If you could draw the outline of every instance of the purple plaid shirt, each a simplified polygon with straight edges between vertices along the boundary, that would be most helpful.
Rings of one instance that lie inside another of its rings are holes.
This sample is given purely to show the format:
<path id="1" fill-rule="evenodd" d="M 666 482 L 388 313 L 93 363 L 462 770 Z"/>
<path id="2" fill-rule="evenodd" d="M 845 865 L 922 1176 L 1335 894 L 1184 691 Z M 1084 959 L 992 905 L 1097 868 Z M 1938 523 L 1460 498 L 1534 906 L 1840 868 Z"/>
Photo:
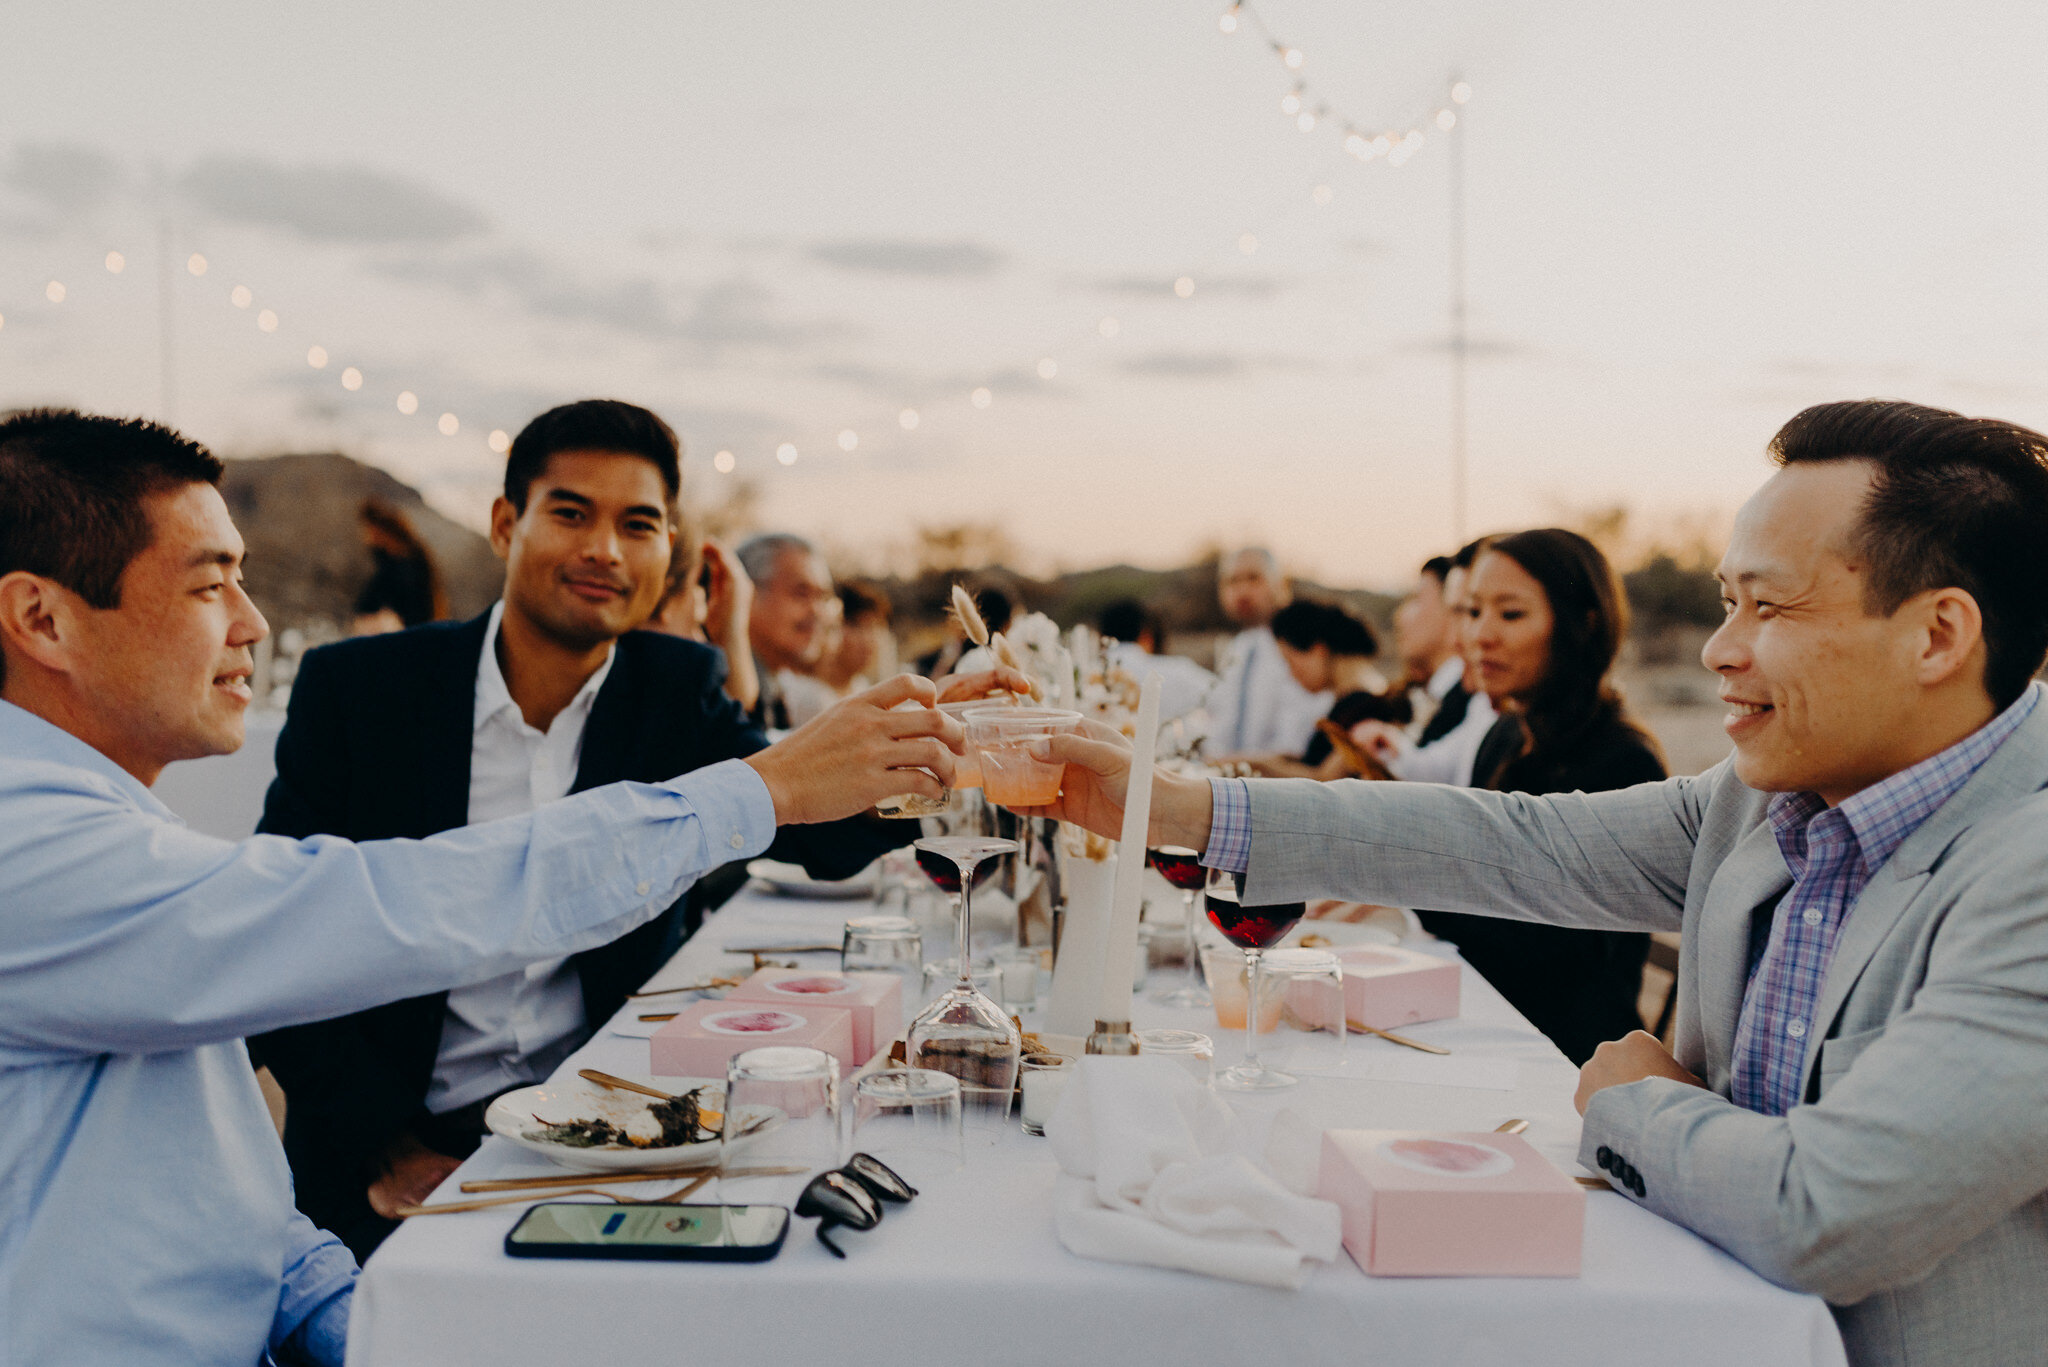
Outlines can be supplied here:
<path id="1" fill-rule="evenodd" d="M 1856 794 L 1831 809 L 1814 793 L 1782 793 L 1772 797 L 1766 812 L 1794 885 L 1777 906 L 1767 944 L 1752 971 L 1739 1019 L 1734 1047 L 1731 1099 L 1739 1106 L 1767 1115 L 1783 1115 L 1798 1103 L 1807 1050 L 1817 1024 L 1812 1019 L 1840 933 L 1859 894 L 1900 845 L 1956 793 L 2033 711 L 2038 693 L 2031 688 L 1987 725 L 1947 749 Z"/>

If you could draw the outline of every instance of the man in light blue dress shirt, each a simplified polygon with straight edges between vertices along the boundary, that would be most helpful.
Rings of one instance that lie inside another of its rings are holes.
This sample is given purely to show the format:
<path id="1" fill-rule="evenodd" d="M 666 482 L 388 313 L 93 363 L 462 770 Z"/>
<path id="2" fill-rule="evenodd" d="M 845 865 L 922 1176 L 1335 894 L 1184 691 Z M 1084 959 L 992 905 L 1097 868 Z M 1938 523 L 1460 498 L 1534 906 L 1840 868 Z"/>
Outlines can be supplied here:
<path id="1" fill-rule="evenodd" d="M 222 840 L 190 831 L 148 791 L 166 763 L 237 749 L 250 696 L 251 648 L 268 630 L 241 587 L 242 541 L 216 488 L 222 466 L 200 447 L 156 425 L 42 410 L 0 421 L 0 1176 L 0 1364 L 340 1363 L 355 1265 L 345 1249 L 294 1211 L 287 1168 L 241 1041 L 244 1036 L 474 981 L 608 941 L 667 908 L 700 873 L 765 850 L 778 824 L 838 819 L 902 790 L 941 791 L 959 728 L 931 709 L 888 710 L 935 697 L 929 681 L 905 678 L 860 695 L 768 750 L 657 785 L 616 784 L 424 841 Z"/>

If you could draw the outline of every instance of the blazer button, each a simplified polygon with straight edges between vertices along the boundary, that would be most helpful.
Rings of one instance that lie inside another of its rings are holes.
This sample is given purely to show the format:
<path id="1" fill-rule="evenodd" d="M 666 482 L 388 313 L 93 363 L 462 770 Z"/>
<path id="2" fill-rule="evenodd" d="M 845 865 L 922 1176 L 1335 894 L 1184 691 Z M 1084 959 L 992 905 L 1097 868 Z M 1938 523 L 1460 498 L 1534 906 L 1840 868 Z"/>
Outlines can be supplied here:
<path id="1" fill-rule="evenodd" d="M 1603 1144 L 1596 1149 L 1596 1163 L 1603 1170 L 1611 1171 L 1614 1160 L 1613 1151 Z"/>

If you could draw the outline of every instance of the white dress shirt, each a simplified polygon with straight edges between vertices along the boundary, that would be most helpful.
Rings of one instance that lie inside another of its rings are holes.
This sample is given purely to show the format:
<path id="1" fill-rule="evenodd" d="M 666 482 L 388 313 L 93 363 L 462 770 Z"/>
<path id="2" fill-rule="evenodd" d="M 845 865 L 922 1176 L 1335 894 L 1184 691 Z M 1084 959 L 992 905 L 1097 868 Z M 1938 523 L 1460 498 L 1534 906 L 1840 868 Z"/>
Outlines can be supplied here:
<path id="1" fill-rule="evenodd" d="M 586 1021 L 580 979 L 567 958 L 555 958 L 451 991 L 431 1082 L 424 1102 L 429 1112 L 439 1114 L 546 1077 L 577 1043 Z M 543 733 L 527 723 L 509 692 L 496 656 L 504 604 L 492 608 L 477 672 L 467 819 L 472 824 L 525 814 L 567 795 L 575 782 L 586 721 L 615 656 L 614 650 Z"/>
<path id="2" fill-rule="evenodd" d="M 1309 693 L 1293 679 L 1270 628 L 1260 627 L 1240 632 L 1226 649 L 1218 683 L 1205 704 L 1211 725 L 1210 751 L 1217 754 L 1301 754 L 1320 721 L 1336 701 L 1332 692 Z"/>
<path id="3" fill-rule="evenodd" d="M 1438 666 L 1424 685 L 1424 692 L 1434 702 L 1440 703 L 1461 680 L 1465 671 L 1465 662 L 1461 655 L 1453 653 Z"/>
<path id="4" fill-rule="evenodd" d="M 1481 744 L 1499 716 L 1484 692 L 1471 695 L 1464 716 L 1456 727 L 1428 745 L 1408 750 L 1389 761 L 1387 767 L 1397 778 L 1407 781 L 1472 786 L 1474 765 Z"/>
<path id="5" fill-rule="evenodd" d="M 1110 664 L 1123 670 L 1142 685 L 1147 672 L 1157 671 L 1161 677 L 1161 722 L 1176 720 L 1195 710 L 1215 688 L 1216 676 L 1193 661 L 1178 655 L 1149 653 L 1135 643 L 1114 643 L 1105 653 Z"/>

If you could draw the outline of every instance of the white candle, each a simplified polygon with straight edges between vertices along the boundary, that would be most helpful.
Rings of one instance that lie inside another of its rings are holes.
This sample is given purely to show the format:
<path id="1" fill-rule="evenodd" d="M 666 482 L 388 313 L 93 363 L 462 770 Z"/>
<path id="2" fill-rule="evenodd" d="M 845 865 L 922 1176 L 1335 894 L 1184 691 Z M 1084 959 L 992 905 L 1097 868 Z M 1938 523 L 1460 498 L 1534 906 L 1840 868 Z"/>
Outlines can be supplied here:
<path id="1" fill-rule="evenodd" d="M 1022 1120 L 1025 1125 L 1041 1129 L 1054 1110 L 1063 1093 L 1072 1071 L 1069 1067 L 1068 1068 L 1027 1069 L 1022 1076 Z"/>
<path id="2" fill-rule="evenodd" d="M 1155 670 L 1146 674 L 1141 690 L 1132 759 L 1104 959 L 1102 999 L 1096 1018 L 1106 1022 L 1129 1022 L 1142 903 L 1151 792 L 1160 709 L 1161 677 Z"/>

